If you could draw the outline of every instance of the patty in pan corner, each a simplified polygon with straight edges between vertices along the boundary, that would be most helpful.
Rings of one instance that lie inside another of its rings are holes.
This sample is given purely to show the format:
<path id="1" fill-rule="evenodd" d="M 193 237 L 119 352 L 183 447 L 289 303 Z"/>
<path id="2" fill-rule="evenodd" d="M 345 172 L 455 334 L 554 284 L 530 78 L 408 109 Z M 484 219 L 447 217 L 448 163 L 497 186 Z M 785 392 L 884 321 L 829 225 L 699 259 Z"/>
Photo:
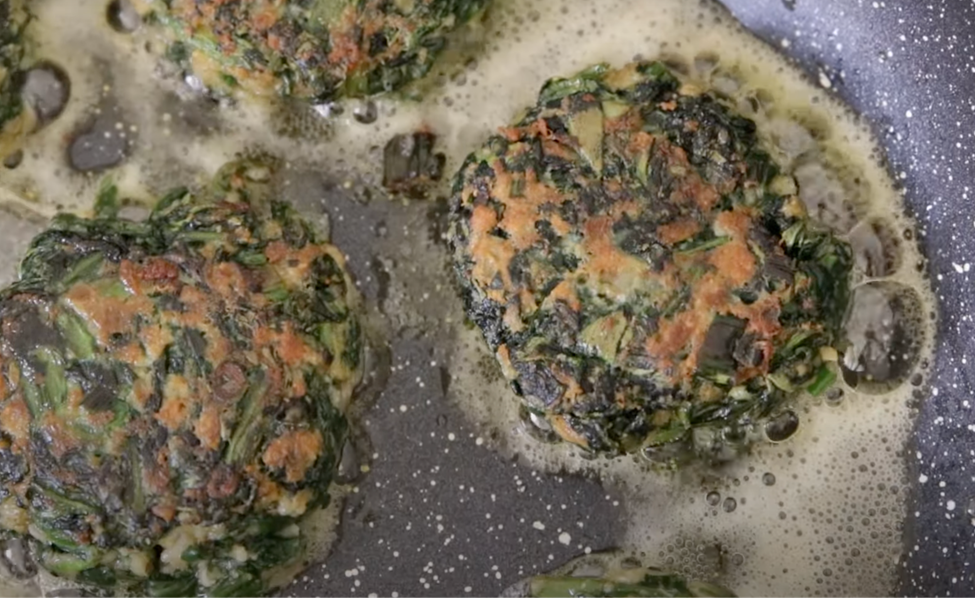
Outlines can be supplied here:
<path id="1" fill-rule="evenodd" d="M 233 162 L 222 169 L 209 188 L 194 194 L 182 188 L 166 195 L 143 223 L 116 218 L 111 187 L 100 198 L 103 216 L 88 219 L 62 215 L 32 242 L 16 283 L 0 292 L 0 528 L 6 537 L 26 540 L 36 562 L 51 573 L 116 594 L 161 595 L 256 595 L 266 592 L 273 568 L 301 562 L 304 553 L 303 518 L 328 502 L 328 488 L 346 432 L 345 410 L 360 376 L 361 347 L 356 295 L 339 250 L 323 241 L 289 206 L 269 196 L 270 169 L 255 162 Z"/>
<path id="2" fill-rule="evenodd" d="M 239 88 L 258 95 L 278 95 L 322 102 L 344 97 L 362 97 L 394 90 L 426 74 L 446 43 L 446 34 L 481 13 L 490 0 L 250 0 L 239 2 L 184 0 L 136 0 L 136 6 L 166 27 L 177 40 L 168 53 L 195 74 L 209 88 L 225 92 Z"/>
<path id="3" fill-rule="evenodd" d="M 19 81 L 24 65 L 25 50 L 24 43 L 24 30 L 28 22 L 29 17 L 23 0 L 0 0 L 0 160 L 18 149 L 21 138 L 34 128 L 34 117 L 31 110 L 25 108 L 19 90 Z"/>
<path id="4" fill-rule="evenodd" d="M 533 598 L 557 598 L 567 596 L 579 597 L 648 598 L 700 598 L 735 597 L 734 593 L 723 587 L 711 583 L 688 580 L 678 575 L 654 569 L 636 569 L 613 572 L 601 577 L 572 575 L 568 576 L 542 575 L 526 580 L 513 588 L 509 588 L 503 595 Z"/>
<path id="5" fill-rule="evenodd" d="M 834 379 L 839 329 L 847 305 L 851 254 L 848 246 L 808 218 L 793 178 L 783 173 L 761 148 L 753 122 L 732 112 L 718 97 L 687 88 L 660 62 L 637 62 L 614 71 L 600 64 L 573 77 L 546 82 L 536 105 L 467 158 L 455 181 L 450 239 L 457 274 L 469 317 L 482 331 L 503 372 L 535 420 L 567 441 L 597 452 L 618 453 L 688 446 L 712 450 L 749 435 L 759 420 L 773 413 L 783 400 L 803 389 L 821 393 Z"/>

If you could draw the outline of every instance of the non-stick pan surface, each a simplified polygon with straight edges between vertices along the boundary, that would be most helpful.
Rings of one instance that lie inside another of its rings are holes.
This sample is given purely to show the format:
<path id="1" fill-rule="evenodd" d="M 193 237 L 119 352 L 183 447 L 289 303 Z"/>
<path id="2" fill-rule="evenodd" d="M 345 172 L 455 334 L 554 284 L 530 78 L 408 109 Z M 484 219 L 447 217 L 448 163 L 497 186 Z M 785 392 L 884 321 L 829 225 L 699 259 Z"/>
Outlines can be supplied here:
<path id="1" fill-rule="evenodd" d="M 725 0 L 726 7 L 752 31 L 796 60 L 815 81 L 825 76 L 834 91 L 869 121 L 887 153 L 891 171 L 903 185 L 909 211 L 917 220 L 941 314 L 938 347 L 928 384 L 917 396 L 921 403 L 914 445 L 905 452 L 911 466 L 912 497 L 908 512 L 898 594 L 975 595 L 975 399 L 972 395 L 975 330 L 971 316 L 975 250 L 975 4 L 962 0 Z M 583 552 L 580 545 L 596 550 L 613 547 L 621 534 L 620 499 L 591 478 L 539 474 L 486 448 L 461 413 L 444 398 L 449 378 L 441 373 L 442 356 L 435 338 L 420 333 L 391 345 L 392 375 L 364 423 L 372 440 L 372 468 L 346 503 L 338 544 L 325 565 L 308 571 L 288 592 L 300 595 L 494 595 L 523 576 L 552 568 Z M 343 225 L 332 232 L 338 245 L 352 248 L 365 231 L 356 230 L 355 223 L 375 220 L 374 207 L 362 206 L 343 213 Z M 559 542 L 560 530 L 571 532 L 571 545 Z M 366 292 L 382 292 L 374 283 Z M 567 522 L 585 522 L 569 530 Z"/>

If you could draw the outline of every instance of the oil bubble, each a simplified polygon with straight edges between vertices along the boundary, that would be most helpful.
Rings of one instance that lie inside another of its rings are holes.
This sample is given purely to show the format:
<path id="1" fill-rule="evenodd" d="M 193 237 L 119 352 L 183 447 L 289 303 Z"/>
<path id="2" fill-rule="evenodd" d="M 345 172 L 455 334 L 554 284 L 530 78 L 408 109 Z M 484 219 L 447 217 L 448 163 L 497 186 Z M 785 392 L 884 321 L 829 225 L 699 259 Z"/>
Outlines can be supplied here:
<path id="1" fill-rule="evenodd" d="M 857 213 L 849 199 L 850 194 L 836 172 L 817 159 L 800 165 L 792 172 L 799 185 L 799 196 L 813 218 L 842 233 L 849 232 L 857 223 Z"/>
<path id="2" fill-rule="evenodd" d="M 768 132 L 772 146 L 777 150 L 777 158 L 785 165 L 790 165 L 799 157 L 815 150 L 817 146 L 816 141 L 810 131 L 798 122 L 785 118 L 779 117 L 770 120 L 768 124 Z"/>
<path id="3" fill-rule="evenodd" d="M 857 224 L 849 233 L 848 240 L 852 248 L 856 267 L 859 272 L 868 277 L 877 278 L 891 275 L 901 267 L 902 261 L 900 242 L 891 225 L 882 219 L 871 219 Z"/>
<path id="4" fill-rule="evenodd" d="M 12 170 L 18 167 L 23 161 L 24 154 L 23 150 L 18 150 L 3 159 L 2 163 L 4 168 Z"/>
<path id="5" fill-rule="evenodd" d="M 717 69 L 711 77 L 711 83 L 715 91 L 726 96 L 734 96 L 741 88 L 742 83 L 738 75 L 725 69 Z"/>
<path id="6" fill-rule="evenodd" d="M 545 418 L 527 409 L 521 408 L 520 415 L 523 429 L 527 435 L 537 441 L 549 444 L 553 444 L 558 442 L 560 438 L 551 425 Z"/>
<path id="7" fill-rule="evenodd" d="M 123 33 L 131 33 L 137 30 L 141 25 L 142 21 L 141 17 L 129 0 L 113 0 L 108 4 L 106 17 L 109 24 L 116 32 Z"/>
<path id="8" fill-rule="evenodd" d="M 840 404 L 843 401 L 845 394 L 843 389 L 838 387 L 833 387 L 827 391 L 826 396 L 826 400 L 827 404 L 835 406 Z"/>
<path id="9" fill-rule="evenodd" d="M 11 538 L 0 544 L 0 569 L 5 575 L 17 580 L 26 580 L 31 578 L 37 574 L 37 568 L 32 558 L 28 547 L 23 539 L 17 538 Z"/>
<path id="10" fill-rule="evenodd" d="M 130 155 L 136 135 L 132 133 L 127 133 L 125 120 L 114 101 L 106 99 L 99 108 L 97 116 L 82 125 L 75 133 L 69 144 L 67 155 L 69 166 L 80 172 L 99 172 L 121 164 Z"/>
<path id="11" fill-rule="evenodd" d="M 371 100 L 365 100 L 357 103 L 352 111 L 353 117 L 356 121 L 362 124 L 370 124 L 375 122 L 378 118 L 378 108 L 375 102 Z"/>
<path id="12" fill-rule="evenodd" d="M 799 428 L 799 418 L 793 411 L 789 410 L 782 413 L 765 424 L 765 434 L 769 441 L 774 442 L 782 442 L 793 436 Z"/>
<path id="13" fill-rule="evenodd" d="M 698 75 L 703 77 L 710 75 L 710 73 L 716 69 L 720 61 L 720 57 L 716 54 L 711 52 L 704 52 L 695 56 L 693 62 L 694 68 Z"/>
<path id="14" fill-rule="evenodd" d="M 25 102 L 33 111 L 37 117 L 38 129 L 48 124 L 58 117 L 64 110 L 69 100 L 71 87 L 70 80 L 66 72 L 54 63 L 45 62 L 36 65 L 27 72 L 21 90 L 21 94 Z"/>
<path id="15" fill-rule="evenodd" d="M 851 301 L 851 307 L 844 326 L 849 347 L 843 356 L 842 365 L 844 379 L 848 385 L 868 394 L 882 394 L 897 387 L 911 376 L 918 362 L 921 349 L 924 343 L 925 329 L 921 315 L 923 311 L 921 301 L 915 290 L 902 284 L 889 281 L 867 283 L 856 288 Z"/>
<path id="16" fill-rule="evenodd" d="M 344 445 L 341 453 L 335 480 L 339 483 L 347 484 L 356 482 L 361 479 L 364 472 L 362 466 L 367 464 L 367 460 L 362 453 L 352 440 L 347 440 Z"/>
<path id="17" fill-rule="evenodd" d="M 736 510 L 737 506 L 737 501 L 731 497 L 726 497 L 722 504 L 722 507 L 725 512 L 730 513 Z"/>

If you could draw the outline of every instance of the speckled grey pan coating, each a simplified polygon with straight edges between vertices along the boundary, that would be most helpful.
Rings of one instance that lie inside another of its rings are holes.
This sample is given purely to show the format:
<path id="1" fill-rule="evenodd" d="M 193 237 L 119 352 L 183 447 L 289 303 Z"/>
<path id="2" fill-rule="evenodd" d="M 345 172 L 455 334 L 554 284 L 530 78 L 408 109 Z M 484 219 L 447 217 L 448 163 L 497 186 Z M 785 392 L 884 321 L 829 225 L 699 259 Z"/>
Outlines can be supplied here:
<path id="1" fill-rule="evenodd" d="M 804 69 L 816 78 L 821 68 L 827 70 L 837 93 L 871 121 L 886 148 L 893 173 L 904 173 L 908 205 L 918 220 L 942 312 L 939 347 L 931 381 L 939 394 L 925 397 L 917 429 L 916 452 L 909 450 L 914 501 L 906 526 L 908 550 L 898 593 L 930 595 L 975 595 L 975 549 L 969 504 L 975 497 L 975 434 L 967 427 L 975 422 L 975 353 L 972 288 L 975 271 L 958 273 L 955 266 L 975 262 L 975 160 L 975 7 L 966 0 L 724 0 L 727 7 L 761 37 L 798 59 Z M 430 339 L 416 339 L 392 348 L 396 355 L 412 355 L 412 365 L 394 373 L 383 399 L 386 405 L 420 405 L 431 399 L 432 405 L 405 414 L 377 408 L 370 415 L 370 430 L 382 457 L 365 482 L 382 490 L 353 495 L 347 506 L 341 540 L 329 562 L 330 578 L 312 585 L 299 584 L 291 590 L 312 595 L 399 591 L 403 595 L 494 595 L 523 572 L 549 568 L 577 552 L 556 542 L 554 532 L 525 538 L 523 521 L 554 525 L 586 516 L 584 543 L 595 549 L 610 545 L 620 531 L 610 509 L 594 520 L 590 505 L 608 500 L 596 481 L 581 479 L 552 480 L 511 464 L 492 451 L 474 445 L 460 414 L 442 400 L 441 382 L 429 362 L 439 356 Z M 359 233 L 343 226 L 334 232 L 337 245 L 352 248 Z M 453 443 L 443 434 L 429 435 L 445 420 L 457 436 Z M 440 465 L 436 473 L 414 479 L 422 463 Z M 346 222 L 381 218 L 380 214 L 346 214 Z M 556 521 L 546 504 L 568 504 Z M 416 377 L 424 379 L 426 392 L 417 392 Z M 524 480 L 525 492 L 518 492 L 514 479 Z"/>

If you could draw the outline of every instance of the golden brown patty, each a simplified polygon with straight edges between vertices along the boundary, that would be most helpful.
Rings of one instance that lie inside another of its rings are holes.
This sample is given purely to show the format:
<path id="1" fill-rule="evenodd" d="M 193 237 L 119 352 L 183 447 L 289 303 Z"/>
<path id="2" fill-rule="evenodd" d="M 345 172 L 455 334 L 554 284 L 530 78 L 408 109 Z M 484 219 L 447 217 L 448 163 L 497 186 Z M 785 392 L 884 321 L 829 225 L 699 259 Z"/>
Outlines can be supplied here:
<path id="1" fill-rule="evenodd" d="M 223 90 L 238 88 L 261 95 L 275 94 L 324 102 L 341 96 L 359 97 L 390 91 L 426 74 L 445 44 L 445 35 L 483 10 L 489 0 L 321 0 L 310 2 L 279 0 L 250 0 L 233 3 L 215 0 L 139 0 L 144 12 L 150 10 L 174 34 L 178 44 L 171 48 L 170 55 L 182 61 L 208 87 Z"/>
<path id="2" fill-rule="evenodd" d="M 478 325 L 526 408 L 564 439 L 596 451 L 626 452 L 691 438 L 690 430 L 707 427 L 722 434 L 740 433 L 776 407 L 784 397 L 809 385 L 818 393 L 833 379 L 826 363 L 848 298 L 849 248 L 807 219 L 793 177 L 784 175 L 757 143 L 754 123 L 731 112 L 715 96 L 681 94 L 678 80 L 660 63 L 644 62 L 613 70 L 598 65 L 572 78 L 548 81 L 528 115 L 495 136 L 468 158 L 456 179 L 451 236 L 455 265 L 471 319 Z"/>
<path id="3" fill-rule="evenodd" d="M 107 216 L 91 219 L 63 216 L 32 242 L 18 282 L 0 293 L 0 474 L 4 533 L 29 537 L 40 565 L 53 573 L 112 590 L 154 595 L 253 595 L 265 591 L 263 574 L 273 567 L 301 558 L 303 540 L 296 526 L 307 512 L 328 502 L 327 490 L 347 428 L 343 413 L 359 376 L 361 348 L 353 288 L 339 250 L 325 242 L 287 205 L 268 196 L 269 169 L 247 162 L 225 166 L 209 190 L 194 194 L 182 189 L 166 195 L 144 223 Z M 103 206 L 113 203 L 111 188 L 101 198 Z"/>
<path id="4" fill-rule="evenodd" d="M 529 578 L 507 589 L 502 595 L 508 597 L 545 597 L 568 596 L 607 597 L 656 597 L 663 598 L 736 596 L 731 590 L 716 584 L 688 579 L 680 575 L 655 568 L 631 567 L 605 570 L 602 574 L 594 575 L 588 572 L 581 563 L 571 562 L 559 570 L 568 570 L 545 574 Z M 573 570 L 574 566 L 581 566 L 586 574 Z"/>

